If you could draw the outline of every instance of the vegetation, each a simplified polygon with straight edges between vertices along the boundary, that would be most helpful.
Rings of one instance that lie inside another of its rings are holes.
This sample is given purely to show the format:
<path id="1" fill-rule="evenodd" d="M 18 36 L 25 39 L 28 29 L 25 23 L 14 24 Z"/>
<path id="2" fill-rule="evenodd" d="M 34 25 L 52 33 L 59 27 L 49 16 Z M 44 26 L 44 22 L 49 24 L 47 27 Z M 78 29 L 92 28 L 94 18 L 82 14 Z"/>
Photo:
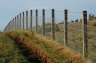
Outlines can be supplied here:
<path id="1" fill-rule="evenodd" d="M 96 26 L 96 20 L 90 20 L 92 21 L 88 21 L 88 24 L 91 26 Z"/>
<path id="2" fill-rule="evenodd" d="M 72 23 L 74 22 L 68 22 L 68 47 L 70 47 L 70 48 L 75 50 L 81 53 L 82 55 L 83 53 L 83 49 L 82 51 L 83 47 L 83 34 L 82 29 L 83 31 L 82 22 L 78 22 Z M 87 25 L 88 29 L 88 33 L 87 31 L 88 35 L 88 57 L 91 61 L 92 59 L 92 63 L 96 63 L 96 41 L 95 43 L 96 39 L 95 40 L 96 36 L 96 20 L 91 20 L 89 21 L 88 22 L 88 27 Z M 55 32 L 56 41 L 55 39 L 55 41 L 63 45 L 64 45 L 64 23 L 57 23 L 59 24 L 55 24 L 57 25 L 59 30 Z M 49 31 L 46 30 L 46 37 L 49 39 L 51 39 L 51 30 Z M 46 26 L 50 28 L 45 28 L 47 29 L 51 28 L 51 26 Z"/>
<path id="3" fill-rule="evenodd" d="M 96 16 L 93 14 L 89 14 L 89 20 L 96 20 Z"/>
<path id="4" fill-rule="evenodd" d="M 70 22 L 72 23 L 68 23 L 68 47 L 69 47 L 81 53 L 82 55 L 83 53 L 82 52 L 84 51 L 82 50 L 83 48 L 83 39 L 82 28 L 83 30 L 82 26 L 82 22 L 74 22 L 76 23 Z M 96 63 L 96 42 L 95 44 L 96 38 L 95 40 L 96 36 L 96 29 L 95 24 L 96 26 L 96 21 L 95 20 L 93 21 L 88 21 L 88 33 L 87 31 L 88 35 L 88 58 L 92 60 L 92 63 Z M 56 35 L 56 41 L 62 44 L 64 44 L 64 24 L 62 23 L 63 24 L 59 24 L 61 23 L 57 24 L 59 28 L 59 31 L 56 31 L 55 37 Z M 51 32 L 50 31 L 48 36 L 50 37 L 51 36 Z"/>
<path id="5" fill-rule="evenodd" d="M 0 63 L 28 63 L 28 59 L 27 61 L 26 57 L 24 57 L 21 53 L 21 52 L 14 43 L 14 41 L 13 41 L 8 37 L 3 34 L 5 33 L 0 32 Z"/>
<path id="6" fill-rule="evenodd" d="M 78 53 L 74 51 L 69 48 L 63 46 L 51 40 L 49 40 L 40 35 L 36 35 L 36 34 L 32 32 L 33 33 L 26 31 L 28 32 L 23 32 L 19 31 L 21 32 L 12 32 L 6 33 L 6 34 L 15 40 L 17 40 L 27 47 L 31 52 L 32 53 L 38 56 L 42 62 L 43 63 L 89 63 L 91 62 L 86 59 L 82 58 L 82 56 Z"/>
<path id="7" fill-rule="evenodd" d="M 15 42 L 14 41 L 18 43 L 21 43 L 18 45 L 21 45 L 26 46 L 26 47 L 29 51 L 30 53 L 35 55 L 39 58 L 42 63 L 89 63 L 91 62 L 86 59 L 83 59 L 82 56 L 82 50 L 83 44 L 82 46 L 83 41 L 82 30 L 82 22 L 74 22 L 76 23 L 69 22 L 68 25 L 68 47 L 64 47 L 64 46 L 60 44 L 65 44 L 63 43 L 64 41 L 64 24 L 62 23 L 56 24 L 56 42 L 55 42 L 51 40 L 49 40 L 40 35 L 36 35 L 35 33 L 31 32 L 26 32 L 28 31 L 24 32 L 20 31 L 5 33 L 7 34 L 5 35 L 1 32 L 0 33 L 0 61 L 1 61 L 0 63 L 7 63 L 5 62 L 14 63 L 22 63 L 26 62 L 28 63 L 28 61 L 20 52 L 20 51 L 14 43 Z M 92 21 L 88 21 L 88 59 L 89 59 L 93 62 L 91 63 L 96 63 L 96 42 L 95 44 L 96 38 L 95 40 L 96 36 L 96 24 L 95 20 L 90 20 Z M 46 26 L 46 32 L 47 38 L 52 38 L 50 37 L 51 35 L 51 28 L 50 26 Z M 39 27 L 38 32 L 39 33 L 41 34 L 42 29 L 43 28 Z M 9 38 L 10 37 L 11 37 L 11 38 L 15 40 L 13 41 Z M 80 55 L 79 53 L 75 52 L 77 51 L 81 53 Z M 6 35 L 10 36 L 8 37 Z M 68 48 L 69 46 L 70 48 Z M 70 49 L 71 47 L 72 49 Z M 73 48 L 74 50 L 72 50 Z M 75 49 L 76 51 L 74 51 Z"/>

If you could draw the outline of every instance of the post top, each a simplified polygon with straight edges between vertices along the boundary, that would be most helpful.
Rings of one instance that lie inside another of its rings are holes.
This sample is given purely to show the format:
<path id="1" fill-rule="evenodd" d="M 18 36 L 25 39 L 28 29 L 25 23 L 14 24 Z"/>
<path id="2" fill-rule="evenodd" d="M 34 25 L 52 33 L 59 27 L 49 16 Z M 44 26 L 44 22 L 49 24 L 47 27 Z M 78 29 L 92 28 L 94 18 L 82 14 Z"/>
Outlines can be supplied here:
<path id="1" fill-rule="evenodd" d="M 27 10 L 26 12 L 28 12 Z"/>
<path id="2" fill-rule="evenodd" d="M 83 11 L 83 13 L 87 13 L 87 11 Z"/>
<path id="3" fill-rule="evenodd" d="M 56 10 L 54 9 L 53 9 L 51 10 Z"/>
<path id="4" fill-rule="evenodd" d="M 45 11 L 45 9 L 42 10 Z"/>
<path id="5" fill-rule="evenodd" d="M 65 9 L 66 12 L 69 10 Z"/>
<path id="6" fill-rule="evenodd" d="M 31 9 L 30 11 L 32 11 Z"/>

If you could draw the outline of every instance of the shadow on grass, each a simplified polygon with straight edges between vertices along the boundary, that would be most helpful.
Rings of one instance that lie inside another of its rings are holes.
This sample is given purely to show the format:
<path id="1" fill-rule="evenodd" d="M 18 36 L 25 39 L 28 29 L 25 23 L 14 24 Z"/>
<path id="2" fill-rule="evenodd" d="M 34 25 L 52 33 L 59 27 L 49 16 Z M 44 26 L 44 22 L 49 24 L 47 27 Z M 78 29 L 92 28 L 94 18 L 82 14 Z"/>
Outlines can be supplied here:
<path id="1" fill-rule="evenodd" d="M 16 45 L 19 49 L 22 55 L 25 56 L 28 61 L 28 63 L 43 63 L 39 60 L 38 56 L 34 55 L 31 51 L 30 53 L 30 49 L 29 51 L 26 46 L 25 46 L 21 43 L 16 40 L 14 43 L 15 45 L 16 43 Z"/>

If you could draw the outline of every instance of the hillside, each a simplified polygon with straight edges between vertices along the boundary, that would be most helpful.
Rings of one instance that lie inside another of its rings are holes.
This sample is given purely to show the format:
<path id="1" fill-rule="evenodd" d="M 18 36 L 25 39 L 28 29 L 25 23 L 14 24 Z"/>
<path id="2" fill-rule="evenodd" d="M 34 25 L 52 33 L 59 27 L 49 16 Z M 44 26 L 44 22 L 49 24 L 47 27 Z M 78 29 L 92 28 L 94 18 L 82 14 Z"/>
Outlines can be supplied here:
<path id="1" fill-rule="evenodd" d="M 78 22 L 77 23 L 70 23 L 68 24 L 68 42 L 69 42 L 69 44 L 68 47 L 72 48 L 73 49 L 79 52 L 82 54 L 82 47 L 83 47 L 83 32 L 82 32 L 82 23 L 81 23 L 80 22 L 78 23 Z M 92 60 L 93 63 L 96 63 L 96 42 L 95 41 L 96 41 L 95 37 L 96 38 L 96 27 L 95 27 L 96 22 L 95 21 L 92 21 L 92 22 L 90 21 L 88 22 L 88 26 L 87 27 L 88 27 L 88 32 L 87 32 L 88 33 L 88 58 L 90 58 Z M 64 37 L 63 36 L 64 36 L 64 33 L 61 31 L 56 32 L 56 36 L 58 38 L 57 41 L 61 42 L 62 44 L 62 45 L 64 40 L 63 39 Z M 62 28 L 60 29 L 61 30 L 63 29 L 63 24 L 58 24 L 59 28 Z M 90 22 L 91 22 L 91 23 Z M 93 24 L 94 23 L 94 24 Z"/>
<path id="2" fill-rule="evenodd" d="M 73 23 L 74 22 L 69 22 L 68 25 L 68 47 L 69 47 L 81 53 L 82 54 L 83 40 L 82 24 L 81 22 L 77 22 Z M 92 63 L 96 63 L 96 41 L 95 43 L 96 39 L 95 40 L 96 36 L 96 21 L 95 20 L 93 21 L 88 21 L 88 27 L 87 25 L 88 29 L 88 33 L 87 31 L 88 35 L 88 58 L 92 60 Z M 60 30 L 56 31 L 56 35 L 55 33 L 56 38 L 56 42 L 60 42 L 59 43 L 64 45 L 64 24 L 62 23 L 61 23 L 57 24 L 57 25 L 59 29 Z M 51 40 L 51 29 L 50 31 L 46 31 L 46 35 L 48 39 L 49 37 Z M 50 30 L 50 27 L 49 28 Z"/>
<path id="3" fill-rule="evenodd" d="M 26 57 L 20 52 L 23 51 L 19 49 L 14 43 L 14 41 L 9 38 L 10 37 L 5 36 L 5 34 L 1 32 L 0 33 L 0 63 L 28 63 L 28 61 Z"/>
<path id="4" fill-rule="evenodd" d="M 49 40 L 40 35 L 38 35 L 32 32 L 27 32 L 29 31 L 25 32 L 20 32 L 22 31 L 18 32 L 10 32 L 5 34 L 7 35 L 13 39 L 14 40 L 20 42 L 20 44 L 24 45 L 24 47 L 25 45 L 28 50 L 29 48 L 30 53 L 35 54 L 33 55 L 37 55 L 37 56 L 40 60 L 41 61 L 43 62 L 41 63 L 89 63 L 91 62 L 86 59 L 83 59 L 81 55 L 73 50 L 72 50 L 69 48 L 63 46 L 51 40 Z"/>
<path id="5" fill-rule="evenodd" d="M 82 42 L 83 42 L 83 38 L 82 38 L 82 23 L 81 22 L 72 23 L 70 22 L 68 23 L 68 41 L 69 43 L 68 43 L 68 47 L 65 47 L 63 45 L 64 44 L 64 26 L 63 23 L 59 23 L 59 24 L 58 23 L 56 28 L 56 34 L 55 35 L 56 35 L 56 39 L 55 42 L 51 40 L 49 40 L 45 38 L 51 38 L 51 32 L 50 31 L 51 31 L 50 26 L 47 26 L 47 29 L 46 29 L 47 31 L 46 31 L 47 32 L 46 35 L 47 37 L 43 37 L 42 35 L 38 35 L 33 32 L 28 32 L 28 31 L 26 31 L 25 32 L 20 30 L 19 31 L 15 31 L 15 32 L 8 32 L 8 33 L 6 33 L 6 35 L 4 33 L 0 32 L 0 44 L 2 45 L 0 46 L 0 51 L 5 53 L 1 53 L 2 56 L 0 56 L 0 57 L 2 57 L 2 58 L 0 58 L 0 60 L 4 60 L 1 63 L 6 63 L 6 61 L 9 61 L 9 63 L 20 63 L 21 62 L 21 63 L 24 63 L 25 62 L 26 63 L 27 62 L 27 63 L 30 63 L 31 61 L 33 61 L 32 59 L 33 59 L 33 56 L 36 56 L 34 57 L 35 59 L 34 63 L 39 62 L 39 63 L 90 63 L 90 60 L 92 61 L 92 63 L 95 63 L 96 62 L 96 44 L 95 41 L 96 40 L 95 37 L 96 37 L 96 28 L 94 24 L 91 24 L 92 22 L 90 23 L 90 22 L 88 22 L 88 59 L 83 59 L 82 55 L 81 54 L 82 54 Z M 41 34 L 41 30 L 42 28 L 39 28 L 38 32 L 39 31 L 39 33 Z M 24 52 L 23 50 L 26 50 L 27 49 L 27 51 Z M 5 52 L 7 52 L 7 56 Z M 23 51 L 24 53 L 21 52 Z M 69 49 L 68 47 L 70 47 Z M 71 50 L 70 48 L 72 48 Z M 6 57 L 8 57 L 7 59 Z M 88 59 L 90 59 L 89 61 Z M 16 50 L 16 53 L 15 50 Z M 57 27 L 59 27 L 57 28 Z M 57 30 L 57 29 L 59 29 Z M 9 38 L 9 37 L 11 37 Z M 12 38 L 10 39 L 10 38 Z M 4 45 L 4 44 L 6 44 Z M 23 46 L 23 48 L 22 47 Z M 72 49 L 74 49 L 72 50 Z M 74 50 L 76 50 L 74 51 Z M 12 51 L 10 52 L 10 51 Z M 78 51 L 76 52 L 76 51 Z M 30 52 L 28 53 L 28 52 Z M 3 56 L 3 55 L 5 55 Z M 10 57 L 10 56 L 12 56 Z M 36 60 L 36 59 L 38 59 Z M 94 21 L 93 21 L 94 22 Z M 48 30 L 47 29 L 48 29 Z M 6 36 L 7 35 L 7 36 Z M 10 44 L 10 45 L 9 45 Z M 11 45 L 12 44 L 12 45 Z M 79 53 L 80 52 L 80 53 Z M 15 57 L 16 57 L 16 58 Z"/>

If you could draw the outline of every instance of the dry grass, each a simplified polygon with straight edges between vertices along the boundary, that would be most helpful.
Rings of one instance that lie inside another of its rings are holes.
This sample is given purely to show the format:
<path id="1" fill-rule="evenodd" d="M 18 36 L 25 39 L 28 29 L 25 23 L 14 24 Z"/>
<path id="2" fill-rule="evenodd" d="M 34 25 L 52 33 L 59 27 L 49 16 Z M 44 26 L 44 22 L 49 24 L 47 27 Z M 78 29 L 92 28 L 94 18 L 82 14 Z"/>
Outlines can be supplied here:
<path id="1" fill-rule="evenodd" d="M 88 21 L 88 24 L 92 26 L 96 26 L 96 20 L 91 20 L 93 21 Z"/>
<path id="2" fill-rule="evenodd" d="M 49 47 L 53 49 L 51 50 L 54 50 L 53 54 L 54 56 L 53 57 L 57 59 L 58 61 L 58 59 L 62 61 L 59 63 L 71 63 L 69 62 L 76 63 L 86 63 L 88 62 L 84 59 L 82 57 L 79 53 L 77 53 L 69 48 L 61 46 L 61 45 L 51 40 L 49 40 L 43 37 L 44 36 L 41 37 L 40 35 L 36 35 L 36 37 L 37 39 L 42 41 L 44 44 L 44 45 L 48 46 L 47 45 L 51 46 Z M 55 55 L 56 57 L 54 57 Z M 54 52 L 55 52 L 55 53 L 54 54 Z M 58 56 L 56 56 L 56 55 L 57 55 Z"/>
<path id="3" fill-rule="evenodd" d="M 30 51 L 39 57 L 42 62 L 43 63 L 92 63 L 86 59 L 82 58 L 82 56 L 78 53 L 70 49 L 71 48 L 64 47 L 61 45 L 51 40 L 49 40 L 44 37 L 40 35 L 37 35 L 33 33 L 29 32 L 9 32 L 11 33 L 7 33 L 7 35 L 14 39 L 19 41 L 20 42 L 24 45 L 27 46 L 28 49 L 30 49 Z"/>
<path id="4" fill-rule="evenodd" d="M 8 37 L 3 34 L 5 33 L 0 33 L 0 63 L 25 63 L 23 62 L 27 63 L 28 62 L 26 58 L 21 54 L 19 49 L 18 49 L 16 45 L 14 45 L 14 42 Z"/>
<path id="5" fill-rule="evenodd" d="M 34 42 L 29 40 L 29 39 L 25 37 L 26 36 L 31 35 L 29 34 L 33 35 L 33 34 L 29 32 L 27 35 L 26 33 L 25 36 L 20 35 L 18 32 L 18 34 L 14 33 L 10 32 L 12 33 L 7 33 L 8 37 L 9 36 L 15 40 L 18 40 L 16 41 L 20 42 L 28 48 L 26 49 L 29 49 L 31 53 L 39 57 L 39 58 L 42 62 L 43 63 L 58 63 L 54 60 L 53 60 L 49 57 L 48 56 L 46 53 L 46 51 L 45 51 L 39 46 L 35 44 L 35 40 Z"/>
<path id="6" fill-rule="evenodd" d="M 83 35 L 82 28 L 83 30 L 82 23 L 78 22 L 76 23 L 68 23 L 68 47 L 69 47 L 81 53 L 82 55 L 83 53 L 83 49 L 82 51 L 83 47 Z M 96 27 L 92 25 L 88 25 L 88 33 L 87 31 L 88 35 L 88 58 L 92 60 L 93 63 L 96 63 L 96 55 L 94 55 L 96 52 L 96 38 L 95 40 L 96 36 Z M 56 41 L 62 44 L 63 46 L 64 44 L 64 31 L 60 31 L 56 32 L 55 36 L 56 34 Z M 58 24 L 60 30 L 65 30 L 63 29 L 64 27 L 63 26 L 65 25 L 63 24 Z M 92 21 L 95 22 L 96 24 L 96 21 Z M 87 22 L 92 22 L 90 21 L 89 21 Z"/>

